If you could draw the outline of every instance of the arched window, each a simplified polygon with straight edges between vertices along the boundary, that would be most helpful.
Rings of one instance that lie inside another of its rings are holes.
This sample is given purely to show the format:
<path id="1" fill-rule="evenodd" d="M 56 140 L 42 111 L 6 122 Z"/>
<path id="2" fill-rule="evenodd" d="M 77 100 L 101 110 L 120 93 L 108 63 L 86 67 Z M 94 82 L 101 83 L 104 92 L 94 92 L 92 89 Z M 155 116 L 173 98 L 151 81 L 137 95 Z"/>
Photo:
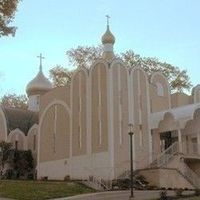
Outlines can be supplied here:
<path id="1" fill-rule="evenodd" d="M 161 83 L 157 82 L 156 84 L 157 90 L 157 95 L 160 96 L 164 96 L 164 92 L 163 85 Z"/>

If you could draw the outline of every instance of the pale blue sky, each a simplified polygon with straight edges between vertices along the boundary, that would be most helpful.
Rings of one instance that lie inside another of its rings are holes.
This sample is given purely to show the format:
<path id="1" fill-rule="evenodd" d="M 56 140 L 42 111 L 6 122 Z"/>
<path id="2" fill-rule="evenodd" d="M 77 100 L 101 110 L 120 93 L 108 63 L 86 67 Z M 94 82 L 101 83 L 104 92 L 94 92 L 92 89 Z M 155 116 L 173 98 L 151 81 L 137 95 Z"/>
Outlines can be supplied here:
<path id="1" fill-rule="evenodd" d="M 71 48 L 80 45 L 95 45 L 100 44 L 101 35 L 105 32 L 106 23 L 105 14 L 111 15 L 111 29 L 116 38 L 115 51 L 119 53 L 126 50 L 131 49 L 143 56 L 155 57 L 187 70 L 194 85 L 200 82 L 199 72 L 200 50 L 200 0 L 117 0 L 57 0 L 23 0 L 19 6 L 14 23 L 18 28 L 15 37 L 4 37 L 0 38 L 0 71 L 3 75 L 0 83 L 0 96 L 6 93 L 14 92 L 18 94 L 23 94 L 27 83 L 35 76 L 38 71 L 38 66 L 39 62 L 37 56 L 41 52 L 45 56 L 44 67 L 45 74 L 48 75 L 48 70 L 58 64 L 68 67 L 65 51 Z"/>

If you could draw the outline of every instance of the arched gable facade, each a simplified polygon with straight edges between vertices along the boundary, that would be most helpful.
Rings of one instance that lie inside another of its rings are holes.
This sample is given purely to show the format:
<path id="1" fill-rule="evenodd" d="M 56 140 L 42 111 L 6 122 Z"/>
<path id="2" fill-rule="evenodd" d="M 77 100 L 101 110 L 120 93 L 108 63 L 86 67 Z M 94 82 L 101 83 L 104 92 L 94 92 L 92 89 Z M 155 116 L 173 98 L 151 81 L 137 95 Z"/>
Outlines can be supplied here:
<path id="1" fill-rule="evenodd" d="M 129 122 L 129 97 L 128 93 L 129 87 L 129 74 L 128 70 L 123 63 L 119 60 L 115 60 L 111 65 L 110 67 L 110 71 L 111 71 L 110 75 L 112 78 L 112 84 L 109 86 L 112 87 L 112 107 L 113 129 L 113 134 L 114 156 L 115 174 L 119 176 L 119 175 L 123 173 L 124 169 L 128 169 L 129 165 L 129 148 L 126 147 L 129 146 L 128 126 Z"/>
<path id="2" fill-rule="evenodd" d="M 130 104 L 132 104 L 133 110 L 134 133 L 135 151 L 135 160 L 136 160 L 135 164 L 136 168 L 139 168 L 147 166 L 151 160 L 150 151 L 151 153 L 151 141 L 149 127 L 149 117 L 148 117 L 150 112 L 149 101 L 149 86 L 147 74 L 142 69 L 138 67 L 134 67 L 131 71 L 130 76 L 130 87 L 131 93 Z M 139 159 L 142 157 L 144 159 Z"/>
<path id="3" fill-rule="evenodd" d="M 85 69 L 78 69 L 73 75 L 71 84 L 71 95 L 72 115 L 72 156 L 77 156 L 86 154 L 88 142 L 87 144 L 87 121 L 88 123 L 87 112 L 88 107 L 87 105 L 88 85 L 88 71 Z"/>
<path id="4" fill-rule="evenodd" d="M 37 153 L 38 147 L 38 131 L 39 127 L 38 124 L 34 124 L 30 129 L 28 132 L 27 137 L 27 149 L 30 150 L 31 150 L 35 163 L 37 162 L 37 155 L 38 151 Z"/>
<path id="5" fill-rule="evenodd" d="M 169 84 L 166 78 L 160 72 L 156 72 L 154 73 L 153 73 L 150 79 L 150 98 L 151 112 L 158 112 L 160 111 L 169 109 L 171 106 L 170 91 Z"/>
<path id="6" fill-rule="evenodd" d="M 7 141 L 8 142 L 12 143 L 12 148 L 14 148 L 18 150 L 27 150 L 27 139 L 25 135 L 21 130 L 17 128 L 17 129 L 14 130 L 10 132 L 8 136 Z"/>
<path id="7" fill-rule="evenodd" d="M 0 108 L 0 141 L 6 141 L 7 139 L 7 127 L 6 118 L 4 113 L 1 107 Z"/>
<path id="8" fill-rule="evenodd" d="M 48 105 L 41 116 L 41 118 L 39 126 L 39 162 L 43 162 L 56 160 L 68 158 L 70 154 L 70 115 L 71 117 L 70 111 L 68 107 L 64 102 L 54 100 L 56 101 L 54 101 Z"/>
<path id="9" fill-rule="evenodd" d="M 103 152 L 108 150 L 108 98 L 107 94 L 108 86 L 107 76 L 108 70 L 108 65 L 107 63 L 102 61 L 98 61 L 91 66 L 89 73 L 90 94 L 91 102 L 91 133 L 92 153 L 96 153 Z"/>

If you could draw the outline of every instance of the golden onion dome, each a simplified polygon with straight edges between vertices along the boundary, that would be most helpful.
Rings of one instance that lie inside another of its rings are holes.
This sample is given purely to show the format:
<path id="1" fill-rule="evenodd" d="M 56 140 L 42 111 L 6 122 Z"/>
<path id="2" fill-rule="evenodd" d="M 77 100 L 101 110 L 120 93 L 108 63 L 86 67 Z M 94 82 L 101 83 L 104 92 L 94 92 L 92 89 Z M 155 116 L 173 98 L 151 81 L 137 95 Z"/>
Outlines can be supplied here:
<path id="1" fill-rule="evenodd" d="M 26 88 L 26 91 L 28 96 L 36 94 L 42 94 L 52 89 L 53 88 L 51 83 L 44 75 L 41 69 L 40 70 L 39 72 L 34 79 L 29 82 Z"/>
<path id="2" fill-rule="evenodd" d="M 102 37 L 102 43 L 105 44 L 114 44 L 115 42 L 115 38 L 113 34 L 111 32 L 109 28 L 109 25 L 107 25 L 107 29 L 103 36 Z"/>

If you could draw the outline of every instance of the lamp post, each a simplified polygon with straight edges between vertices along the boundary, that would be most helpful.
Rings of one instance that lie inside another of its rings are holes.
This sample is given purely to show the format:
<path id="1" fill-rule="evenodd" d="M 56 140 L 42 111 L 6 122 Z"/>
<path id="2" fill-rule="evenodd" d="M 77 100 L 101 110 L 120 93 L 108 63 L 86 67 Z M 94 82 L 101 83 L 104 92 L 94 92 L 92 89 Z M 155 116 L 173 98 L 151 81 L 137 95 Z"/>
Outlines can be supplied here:
<path id="1" fill-rule="evenodd" d="M 3 155 L 3 151 L 1 147 L 0 148 L 0 180 L 2 177 L 1 178 L 2 175 L 2 165 Z"/>
<path id="2" fill-rule="evenodd" d="M 134 198 L 133 187 L 133 147 L 132 138 L 134 133 L 133 130 L 133 124 L 129 124 L 129 133 L 128 133 L 130 137 L 130 174 L 131 178 L 130 176 L 131 184 L 131 195 L 129 199 L 133 199 Z"/>

